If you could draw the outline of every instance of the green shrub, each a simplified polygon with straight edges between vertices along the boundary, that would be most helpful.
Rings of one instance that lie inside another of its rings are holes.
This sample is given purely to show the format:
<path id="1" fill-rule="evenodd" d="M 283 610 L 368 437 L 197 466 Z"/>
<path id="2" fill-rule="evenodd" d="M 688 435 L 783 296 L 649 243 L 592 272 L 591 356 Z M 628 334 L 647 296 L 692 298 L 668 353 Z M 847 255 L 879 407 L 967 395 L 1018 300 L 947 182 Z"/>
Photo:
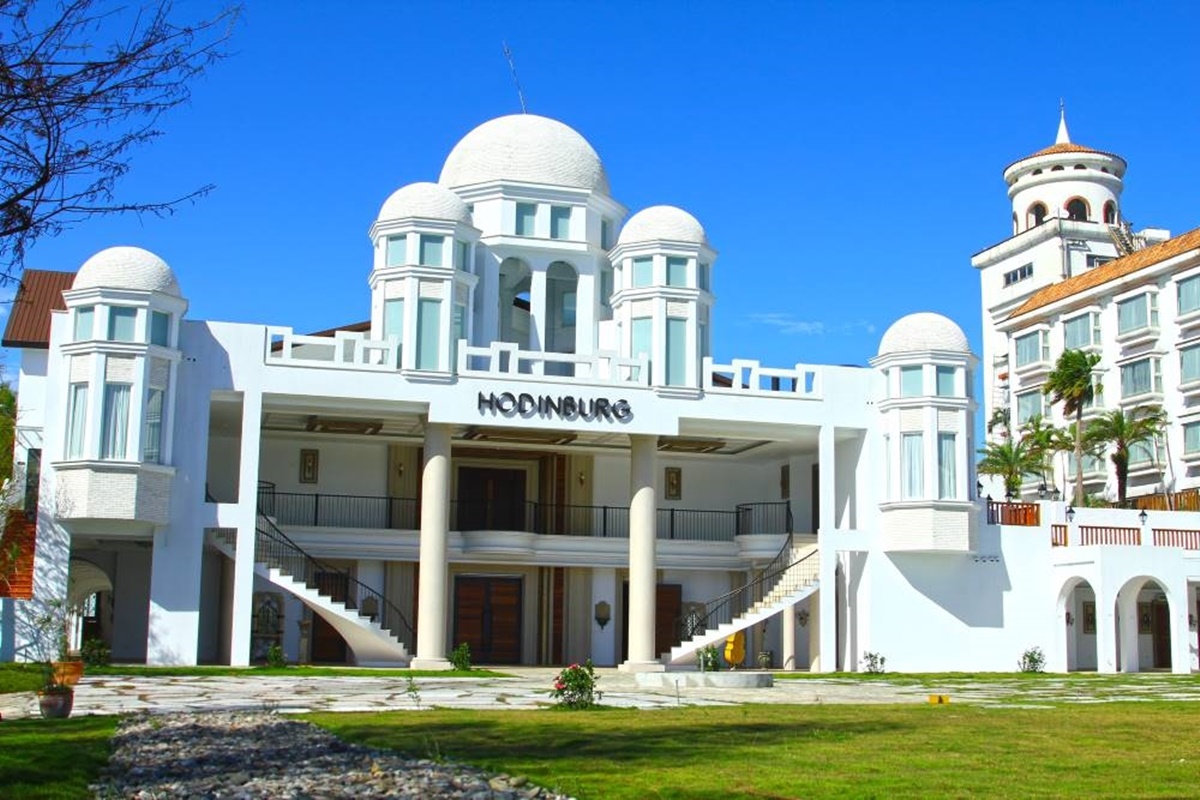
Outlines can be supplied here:
<path id="1" fill-rule="evenodd" d="M 266 656 L 266 665 L 271 668 L 282 668 L 287 666 L 287 663 L 282 646 L 278 644 L 273 644 L 268 649 Z"/>
<path id="2" fill-rule="evenodd" d="M 1041 648 L 1035 646 L 1025 651 L 1017 664 L 1021 672 L 1030 673 L 1040 673 L 1044 671 L 1045 663 L 1045 656 Z"/>
<path id="3" fill-rule="evenodd" d="M 868 651 L 864 652 L 862 660 L 864 673 L 872 674 L 884 674 L 886 658 L 882 655 L 875 652 Z"/>
<path id="4" fill-rule="evenodd" d="M 95 638 L 89 638 L 81 644 L 80 653 L 81 657 L 87 667 L 100 667 L 107 666 L 110 662 L 111 653 L 110 649 L 101 639 Z"/>
<path id="5" fill-rule="evenodd" d="M 560 707 L 571 709 L 589 709 L 597 706 L 602 695 L 595 687 L 598 681 L 591 658 L 581 664 L 572 664 L 562 670 L 557 676 L 550 696 L 557 701 Z"/>
<path id="6" fill-rule="evenodd" d="M 448 658 L 455 671 L 470 671 L 472 668 L 470 649 L 468 643 L 462 642 L 452 650 Z"/>

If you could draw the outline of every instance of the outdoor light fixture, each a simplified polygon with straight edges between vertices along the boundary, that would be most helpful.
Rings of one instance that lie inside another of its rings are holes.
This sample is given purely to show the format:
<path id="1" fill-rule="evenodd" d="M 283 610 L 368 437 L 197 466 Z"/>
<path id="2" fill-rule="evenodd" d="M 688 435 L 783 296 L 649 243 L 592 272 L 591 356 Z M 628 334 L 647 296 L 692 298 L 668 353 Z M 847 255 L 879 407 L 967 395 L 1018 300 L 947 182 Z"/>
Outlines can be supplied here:
<path id="1" fill-rule="evenodd" d="M 1075 511 L 1071 505 L 1068 505 L 1065 514 L 1068 523 L 1072 522 L 1075 516 Z"/>
<path id="2" fill-rule="evenodd" d="M 1188 618 L 1189 628 L 1192 632 L 1197 630 L 1197 617 L 1193 614 L 1189 614 Z"/>
<path id="3" fill-rule="evenodd" d="M 1047 486 L 1044 480 L 1039 484 L 1038 493 L 1039 499 L 1045 500 L 1047 494 Z"/>
<path id="4" fill-rule="evenodd" d="M 1014 492 L 1010 489 L 1007 489 L 1005 495 L 1006 501 L 1011 502 L 1015 496 Z"/>
<path id="5" fill-rule="evenodd" d="M 802 609 L 796 613 L 796 621 L 799 626 L 806 627 L 809 620 L 809 611 L 806 609 Z"/>
<path id="6" fill-rule="evenodd" d="M 976 488 L 977 492 L 976 497 L 982 497 L 984 489 L 983 485 L 981 481 L 977 481 Z"/>
<path id="7" fill-rule="evenodd" d="M 609 603 L 605 601 L 600 601 L 596 603 L 594 611 L 596 624 L 603 630 L 611 619 L 611 607 Z"/>
<path id="8" fill-rule="evenodd" d="M 1147 519 L 1148 515 L 1145 509 L 1142 509 L 1138 516 L 1142 526 L 1145 526 Z"/>
<path id="9" fill-rule="evenodd" d="M 1071 611 L 1067 611 L 1065 617 L 1066 625 L 1069 627 L 1074 625 L 1074 617 Z"/>
<path id="10" fill-rule="evenodd" d="M 1061 491 L 1056 487 L 1054 487 L 1051 493 L 1051 497 L 1053 501 L 1059 501 L 1061 498 Z"/>

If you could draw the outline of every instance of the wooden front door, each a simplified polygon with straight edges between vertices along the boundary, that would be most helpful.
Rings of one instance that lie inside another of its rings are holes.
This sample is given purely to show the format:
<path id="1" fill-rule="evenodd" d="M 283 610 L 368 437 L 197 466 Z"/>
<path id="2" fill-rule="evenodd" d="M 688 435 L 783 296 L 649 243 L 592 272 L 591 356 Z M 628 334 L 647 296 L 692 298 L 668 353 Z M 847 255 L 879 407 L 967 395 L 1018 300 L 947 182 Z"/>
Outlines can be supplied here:
<path id="1" fill-rule="evenodd" d="M 455 580 L 455 610 L 453 640 L 453 646 L 466 642 L 470 648 L 472 661 L 482 664 L 520 664 L 521 657 L 522 578 L 458 576 Z"/>
<path id="2" fill-rule="evenodd" d="M 487 530 L 526 531 L 525 518 L 526 474 L 524 470 L 494 468 L 460 467 L 458 474 L 458 491 L 457 495 L 458 529 L 468 531 Z"/>
<path id="3" fill-rule="evenodd" d="M 1172 665 L 1170 647 L 1170 624 L 1169 607 L 1166 601 L 1154 601 L 1151 605 L 1153 652 L 1153 664 L 1155 669 L 1170 669 Z"/>
<path id="4" fill-rule="evenodd" d="M 681 642 L 682 602 L 682 586 L 678 584 L 658 584 L 656 588 L 655 623 L 655 658 L 662 655 Z M 623 584 L 623 603 L 621 652 L 618 657 L 620 662 L 628 659 L 629 604 L 629 592 L 628 581 Z"/>
<path id="5" fill-rule="evenodd" d="M 347 660 L 347 646 L 340 634 L 320 616 L 314 613 L 312 621 L 311 636 L 311 659 L 313 663 L 335 663 L 344 664 Z M 344 602 L 348 593 L 348 579 L 346 575 L 335 572 L 320 572 L 315 575 L 316 585 L 320 593 L 328 596 L 338 602 Z"/>

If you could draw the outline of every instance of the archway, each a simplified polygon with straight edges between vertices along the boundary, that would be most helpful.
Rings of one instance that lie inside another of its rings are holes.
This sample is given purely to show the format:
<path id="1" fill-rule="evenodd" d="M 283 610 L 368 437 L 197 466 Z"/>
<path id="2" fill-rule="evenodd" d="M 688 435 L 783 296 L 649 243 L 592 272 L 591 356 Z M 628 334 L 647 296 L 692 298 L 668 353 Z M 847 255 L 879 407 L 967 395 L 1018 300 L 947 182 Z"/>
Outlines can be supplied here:
<path id="1" fill-rule="evenodd" d="M 1059 595 L 1058 616 L 1062 623 L 1066 671 L 1094 671 L 1098 668 L 1096 599 L 1094 589 L 1086 579 L 1076 576 L 1066 581 Z"/>
<path id="2" fill-rule="evenodd" d="M 78 651 L 84 641 L 94 638 L 99 639 L 108 644 L 110 635 L 105 621 L 109 616 L 103 611 L 111 602 L 113 586 L 110 578 L 102 569 L 91 562 L 80 558 L 73 558 L 70 562 L 68 577 L 67 607 L 70 611 L 68 617 L 68 649 Z"/>
<path id="3" fill-rule="evenodd" d="M 1173 666 L 1171 621 L 1173 614 L 1172 605 L 1177 601 L 1158 580 L 1147 576 L 1139 576 L 1128 580 L 1118 593 L 1116 607 L 1119 650 L 1118 658 L 1124 672 L 1138 672 L 1152 670 L 1171 670 Z"/>
<path id="4" fill-rule="evenodd" d="M 567 262 L 555 261 L 547 267 L 546 308 L 546 339 L 545 348 L 546 352 L 571 353 L 576 352 L 576 323 L 578 276 L 574 267 Z M 573 364 L 554 364 L 547 365 L 546 374 L 565 376 L 574 376 Z"/>
<path id="5" fill-rule="evenodd" d="M 522 348 L 528 348 L 530 325 L 529 293 L 531 282 L 531 271 L 529 265 L 517 258 L 506 258 L 501 262 L 499 270 L 498 314 L 499 340 L 518 344 Z"/>

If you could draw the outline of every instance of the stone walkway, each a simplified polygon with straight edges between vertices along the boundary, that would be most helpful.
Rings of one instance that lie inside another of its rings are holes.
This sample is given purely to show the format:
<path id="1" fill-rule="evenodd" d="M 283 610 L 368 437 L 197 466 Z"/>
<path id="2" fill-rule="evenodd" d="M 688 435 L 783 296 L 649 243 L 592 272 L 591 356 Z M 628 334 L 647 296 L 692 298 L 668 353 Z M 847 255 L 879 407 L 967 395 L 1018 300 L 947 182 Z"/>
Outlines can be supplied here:
<path id="1" fill-rule="evenodd" d="M 74 715 L 150 712 L 265 710 L 277 712 L 415 710 L 432 708 L 534 709 L 551 704 L 547 694 L 557 670 L 550 668 L 505 668 L 514 677 L 467 679 L 414 678 L 416 693 L 409 692 L 405 677 L 344 677 L 234 676 L 192 677 L 85 677 L 76 690 Z M 990 705 L 1041 705 L 1060 702 L 1101 702 L 1150 699 L 1200 701 L 1200 683 L 1188 678 L 1161 674 L 1144 674 L 1095 679 L 1066 676 L 1031 681 L 952 679 L 934 686 L 917 685 L 899 675 L 892 681 L 832 677 L 777 680 L 772 688 L 748 689 L 689 687 L 648 688 L 639 686 L 633 676 L 610 669 L 598 669 L 604 705 L 648 709 L 686 705 L 733 705 L 745 703 L 819 704 L 925 703 L 930 694 L 949 694 L 951 701 Z M 0 715 L 7 719 L 38 715 L 33 694 L 0 695 Z"/>

